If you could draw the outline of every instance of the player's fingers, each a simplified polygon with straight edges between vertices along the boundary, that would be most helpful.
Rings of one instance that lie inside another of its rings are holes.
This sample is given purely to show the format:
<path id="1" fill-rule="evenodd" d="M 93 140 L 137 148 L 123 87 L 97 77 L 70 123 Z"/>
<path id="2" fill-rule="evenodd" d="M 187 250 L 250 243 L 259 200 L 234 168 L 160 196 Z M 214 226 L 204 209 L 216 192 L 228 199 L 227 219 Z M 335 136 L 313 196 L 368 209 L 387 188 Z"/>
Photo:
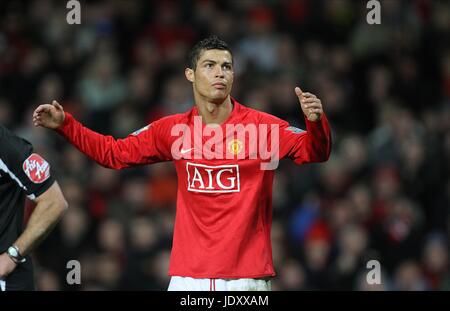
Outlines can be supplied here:
<path id="1" fill-rule="evenodd" d="M 41 113 L 34 112 L 33 115 L 33 119 L 36 119 L 41 117 Z"/>
<path id="2" fill-rule="evenodd" d="M 296 86 L 294 90 L 296 95 L 298 96 L 296 97 L 299 97 L 300 100 L 300 96 L 301 98 L 303 92 L 300 87 Z"/>
<path id="3" fill-rule="evenodd" d="M 317 98 L 314 94 L 313 96 L 304 96 L 304 100 L 311 101 L 316 101 L 321 99 Z"/>
<path id="4" fill-rule="evenodd" d="M 53 99 L 52 104 L 57 110 L 63 110 L 62 106 L 55 100 L 54 101 Z"/>
<path id="5" fill-rule="evenodd" d="M 308 103 L 304 104 L 304 107 L 307 108 L 322 108 L 322 106 L 320 102 L 315 102 L 311 103 Z"/>
<path id="6" fill-rule="evenodd" d="M 40 126 L 42 122 L 41 122 L 40 118 L 34 117 L 33 120 L 33 124 L 36 126 Z"/>
<path id="7" fill-rule="evenodd" d="M 320 100 L 314 100 L 316 101 L 312 101 L 302 102 L 302 105 L 308 107 L 320 107 L 321 105 L 321 104 Z"/>
<path id="8" fill-rule="evenodd" d="M 37 117 L 37 116 L 41 115 L 42 111 L 38 111 L 38 109 L 36 109 L 33 113 L 33 118 Z"/>
<path id="9" fill-rule="evenodd" d="M 316 98 L 316 95 L 313 94 L 308 92 L 303 92 L 302 95 L 304 98 Z"/>
<path id="10" fill-rule="evenodd" d="M 306 98 L 302 100 L 302 103 L 320 103 L 320 100 L 317 98 L 313 98 L 309 97 L 311 98 Z"/>
<path id="11" fill-rule="evenodd" d="M 47 104 L 42 104 L 44 105 L 41 105 L 34 111 L 39 114 L 39 113 L 48 112 L 50 111 L 51 105 Z"/>
<path id="12" fill-rule="evenodd" d="M 36 109 L 35 108 L 34 114 L 38 114 L 42 112 L 43 110 L 44 112 L 45 107 L 44 109 L 43 105 L 38 106 Z"/>

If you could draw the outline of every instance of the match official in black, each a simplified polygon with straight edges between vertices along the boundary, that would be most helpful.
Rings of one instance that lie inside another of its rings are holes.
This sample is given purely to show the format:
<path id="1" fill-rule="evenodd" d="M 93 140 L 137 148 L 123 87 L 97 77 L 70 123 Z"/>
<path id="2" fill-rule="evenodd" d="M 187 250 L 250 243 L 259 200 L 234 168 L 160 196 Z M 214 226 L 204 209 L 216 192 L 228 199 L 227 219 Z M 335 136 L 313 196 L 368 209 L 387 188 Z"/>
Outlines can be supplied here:
<path id="1" fill-rule="evenodd" d="M 33 152 L 33 147 L 29 142 L 15 135 L 0 124 L 0 291 L 21 290 L 35 290 L 32 261 L 29 254 L 49 233 L 57 223 L 68 206 L 59 186 L 52 176 L 49 163 L 38 154 Z M 37 204 L 24 230 L 24 219 L 25 195 Z"/>

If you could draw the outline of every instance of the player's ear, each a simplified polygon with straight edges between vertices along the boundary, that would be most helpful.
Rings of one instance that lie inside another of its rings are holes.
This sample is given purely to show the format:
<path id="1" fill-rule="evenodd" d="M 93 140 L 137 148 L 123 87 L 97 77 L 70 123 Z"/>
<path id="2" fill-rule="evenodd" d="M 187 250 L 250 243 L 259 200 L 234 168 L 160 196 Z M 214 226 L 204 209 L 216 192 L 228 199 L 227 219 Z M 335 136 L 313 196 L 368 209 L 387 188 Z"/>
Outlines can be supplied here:
<path id="1" fill-rule="evenodd" d="M 185 75 L 188 81 L 193 82 L 194 82 L 194 73 L 193 69 L 190 68 L 186 68 L 185 71 Z"/>

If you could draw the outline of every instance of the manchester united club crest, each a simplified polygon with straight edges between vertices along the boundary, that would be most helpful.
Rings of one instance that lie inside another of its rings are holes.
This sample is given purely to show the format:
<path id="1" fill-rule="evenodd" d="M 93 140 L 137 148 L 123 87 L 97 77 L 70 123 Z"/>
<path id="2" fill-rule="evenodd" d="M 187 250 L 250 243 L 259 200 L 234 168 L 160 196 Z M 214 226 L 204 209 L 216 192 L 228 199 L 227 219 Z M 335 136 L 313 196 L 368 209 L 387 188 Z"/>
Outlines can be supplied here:
<path id="1" fill-rule="evenodd" d="M 237 155 L 241 152 L 243 148 L 243 144 L 240 140 L 236 139 L 234 139 L 229 142 L 227 147 L 229 152 L 235 155 Z"/>
<path id="2" fill-rule="evenodd" d="M 23 163 L 23 170 L 30 180 L 34 183 L 39 184 L 47 180 L 50 176 L 50 166 L 48 162 L 39 155 L 33 152 Z"/>

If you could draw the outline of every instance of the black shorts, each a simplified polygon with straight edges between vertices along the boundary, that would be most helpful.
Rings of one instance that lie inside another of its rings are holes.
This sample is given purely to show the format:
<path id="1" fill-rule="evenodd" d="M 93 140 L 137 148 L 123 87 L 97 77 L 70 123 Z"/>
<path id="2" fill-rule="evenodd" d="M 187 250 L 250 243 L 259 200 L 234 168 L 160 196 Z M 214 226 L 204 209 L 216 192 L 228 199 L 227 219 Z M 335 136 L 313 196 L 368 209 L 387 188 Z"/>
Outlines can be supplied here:
<path id="1" fill-rule="evenodd" d="M 26 262 L 18 265 L 15 270 L 0 282 L 5 282 L 0 286 L 0 290 L 3 290 L 3 286 L 7 291 L 31 291 L 35 290 L 35 286 L 33 268 L 31 258 L 28 257 Z"/>

